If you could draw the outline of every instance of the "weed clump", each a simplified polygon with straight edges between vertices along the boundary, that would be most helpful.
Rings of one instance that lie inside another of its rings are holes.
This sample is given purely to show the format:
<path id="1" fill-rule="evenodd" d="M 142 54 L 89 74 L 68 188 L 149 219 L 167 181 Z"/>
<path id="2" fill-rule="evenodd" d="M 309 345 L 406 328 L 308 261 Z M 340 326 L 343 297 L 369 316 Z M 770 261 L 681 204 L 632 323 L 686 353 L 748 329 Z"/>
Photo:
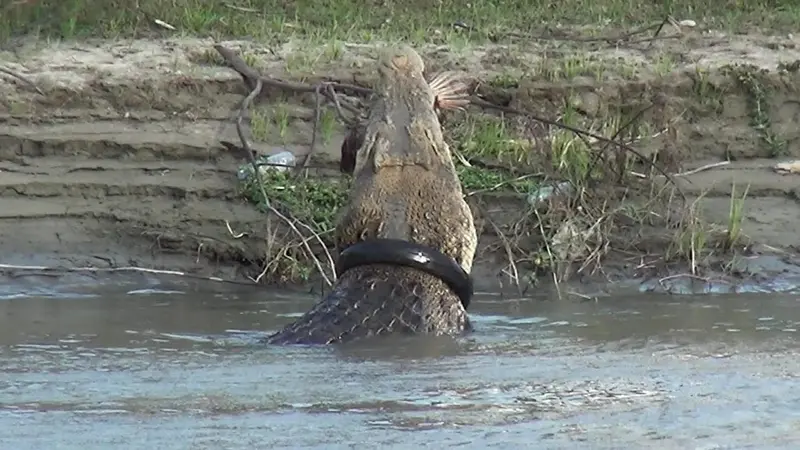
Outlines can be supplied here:
<path id="1" fill-rule="evenodd" d="M 676 186 L 654 166 L 657 152 L 650 161 L 603 141 L 562 128 L 529 121 L 514 122 L 491 116 L 470 116 L 454 128 L 451 134 L 459 157 L 457 167 L 467 195 L 477 194 L 481 209 L 493 203 L 493 195 L 517 197 L 515 206 L 500 214 L 492 204 L 494 212 L 481 214 L 497 239 L 486 249 L 508 255 L 505 271 L 516 282 L 535 282 L 541 274 L 553 275 L 557 282 L 578 275 L 590 275 L 602 270 L 609 257 L 624 258 L 636 254 L 643 269 L 681 264 L 691 265 L 692 273 L 699 272 L 710 255 L 733 250 L 742 240 L 741 228 L 743 199 L 732 198 L 731 215 L 727 229 L 714 228 L 704 221 L 697 203 L 687 204 Z M 649 141 L 657 133 L 651 124 L 620 109 L 602 118 L 584 116 L 571 107 L 572 102 L 566 99 L 557 118 L 561 123 L 628 145 Z"/>
<path id="2" fill-rule="evenodd" d="M 321 244 L 326 248 L 334 248 L 333 232 L 338 211 L 345 204 L 350 184 L 350 179 L 328 178 L 295 177 L 291 171 L 279 171 L 272 167 L 260 171 L 261 187 L 256 176 L 247 176 L 239 185 L 239 194 L 267 214 L 274 209 L 285 216 L 296 230 L 290 230 L 285 227 L 273 227 L 269 232 L 264 268 L 258 279 L 265 277 L 277 283 L 294 283 L 300 281 L 308 281 L 317 268 L 313 264 L 298 237 L 297 232 L 302 233 L 308 242 Z M 315 248 L 320 254 L 328 252 L 322 248 Z M 327 263 L 332 266 L 332 260 Z"/>
<path id="3" fill-rule="evenodd" d="M 788 151 L 787 144 L 773 129 L 769 113 L 769 92 L 763 81 L 765 70 L 749 65 L 726 66 L 727 71 L 731 74 L 746 92 L 750 113 L 751 125 L 759 134 L 769 156 L 774 158 L 786 156 Z"/>
<path id="4" fill-rule="evenodd" d="M 267 194 L 267 199 L 263 198 L 262 192 L 255 177 L 249 177 L 240 187 L 241 193 L 245 198 L 256 205 L 263 207 L 269 202 L 273 206 L 280 208 L 286 213 L 307 225 L 312 231 L 321 236 L 329 236 L 335 225 L 336 212 L 345 204 L 350 184 L 350 179 L 326 178 L 315 178 L 295 177 L 288 171 L 280 171 L 273 169 L 261 171 L 261 177 L 263 184 L 263 192 Z"/>

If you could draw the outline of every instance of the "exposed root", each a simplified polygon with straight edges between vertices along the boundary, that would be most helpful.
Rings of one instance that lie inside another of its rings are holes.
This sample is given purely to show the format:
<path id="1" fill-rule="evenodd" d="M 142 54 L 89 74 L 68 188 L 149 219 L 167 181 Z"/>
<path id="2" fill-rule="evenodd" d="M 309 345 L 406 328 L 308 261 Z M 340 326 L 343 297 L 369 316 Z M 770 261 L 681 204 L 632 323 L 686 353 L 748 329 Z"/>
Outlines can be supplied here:
<path id="1" fill-rule="evenodd" d="M 23 82 L 33 88 L 37 93 L 41 95 L 45 95 L 43 91 L 35 84 L 27 78 L 11 70 L 6 68 L 0 67 L 0 72 L 4 73 L 13 77 Z"/>

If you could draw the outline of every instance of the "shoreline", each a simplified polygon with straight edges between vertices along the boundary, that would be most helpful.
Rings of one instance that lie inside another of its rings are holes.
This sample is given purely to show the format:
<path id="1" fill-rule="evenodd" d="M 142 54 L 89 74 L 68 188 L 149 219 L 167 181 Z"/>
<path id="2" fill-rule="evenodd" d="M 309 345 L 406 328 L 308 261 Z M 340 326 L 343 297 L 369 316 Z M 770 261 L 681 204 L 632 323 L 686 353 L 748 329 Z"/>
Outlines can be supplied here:
<path id="1" fill-rule="evenodd" d="M 218 144 L 222 141 L 238 142 L 230 117 L 247 90 L 232 69 L 213 65 L 213 40 L 185 39 L 75 42 L 37 45 L 19 52 L 25 59 L 1 52 L 4 65 L 29 79 L 44 95 L 14 77 L 0 76 L 0 172 L 0 236 L 13 236 L 0 246 L 11 259 L 0 263 L 66 266 L 140 266 L 243 281 L 256 277 L 263 267 L 268 242 L 288 238 L 284 229 L 267 236 L 264 215 L 241 195 L 235 172 L 246 162 Z M 792 57 L 800 60 L 800 41 L 787 38 L 736 36 L 728 45 L 738 60 L 771 70 L 759 80 L 772 94 L 763 100 L 768 108 L 771 128 L 785 144 L 785 152 L 776 159 L 753 126 L 747 88 L 723 70 L 725 50 L 718 46 L 719 37 L 698 35 L 658 43 L 655 50 L 625 50 L 641 53 L 642 73 L 614 62 L 621 50 L 581 51 L 581 68 L 568 73 L 561 69 L 574 67 L 575 44 L 550 57 L 547 68 L 522 48 L 477 46 L 449 54 L 436 45 L 421 48 L 433 70 L 463 68 L 479 62 L 472 74 L 482 81 L 476 94 L 487 100 L 550 117 L 558 117 L 565 102 L 575 102 L 588 122 L 607 116 L 627 98 L 655 103 L 646 116 L 651 137 L 635 145 L 649 155 L 668 145 L 677 150 L 671 173 L 685 172 L 729 158 L 729 164 L 680 177 L 679 186 L 710 226 L 726 226 L 734 187 L 740 195 L 748 185 L 741 227 L 748 240 L 747 250 L 734 257 L 712 249 L 693 279 L 725 277 L 734 280 L 769 278 L 766 274 L 793 270 L 800 242 L 792 226 L 800 219 L 796 175 L 777 175 L 773 166 L 800 156 L 800 134 L 793 128 L 799 96 L 787 85 L 799 75 L 784 68 Z M 662 278 L 687 272 L 687 262 L 655 264 L 653 270 L 641 270 L 648 258 L 668 251 L 669 242 L 647 241 L 642 235 L 662 228 L 651 226 L 642 233 L 639 253 L 612 252 L 602 261 L 603 274 L 577 277 L 576 283 L 596 283 L 600 279 Z M 255 148 L 266 155 L 280 148 L 292 151 L 299 160 L 308 148 L 314 100 L 312 95 L 291 95 L 271 90 L 260 104 L 284 108 L 289 134 L 271 142 L 254 140 Z M 498 276 L 509 263 L 500 238 L 484 217 L 477 217 L 483 231 L 474 273 L 477 290 L 497 291 Z M 347 46 L 338 58 L 309 68 L 320 77 L 369 87 L 371 48 Z M 262 72 L 279 78 L 314 83 L 314 76 L 287 69 L 290 44 L 270 52 L 254 43 L 232 41 L 220 43 L 240 50 Z M 504 229 L 518 223 L 514 212 L 526 207 L 525 196 L 508 191 L 473 195 L 476 203 L 491 206 L 488 217 Z M 342 134 L 341 124 L 333 124 L 312 159 L 312 179 L 323 180 L 338 178 L 338 149 Z M 733 270 L 737 265 L 750 264 L 753 252 L 787 260 L 785 268 L 767 257 L 764 269 Z M 491 113 L 471 108 L 465 115 L 448 117 L 445 128 L 458 130 L 475 117 Z M 683 46 L 688 63 L 659 68 L 660 55 L 677 52 Z M 267 284 L 299 287 L 297 267 L 290 275 L 276 276 Z M 693 117 L 671 125 L 676 133 L 658 133 L 662 125 L 681 111 Z M 307 285 L 318 285 L 318 277 L 306 270 Z M 519 267 L 523 267 L 532 255 L 519 255 Z M 476 177 L 473 192 L 487 181 Z M 545 273 L 535 278 L 545 284 L 550 277 Z M 693 77 L 705 63 L 703 78 Z M 621 234 L 617 240 L 633 239 L 631 234 Z M 783 44 L 769 50 L 778 39 Z"/>

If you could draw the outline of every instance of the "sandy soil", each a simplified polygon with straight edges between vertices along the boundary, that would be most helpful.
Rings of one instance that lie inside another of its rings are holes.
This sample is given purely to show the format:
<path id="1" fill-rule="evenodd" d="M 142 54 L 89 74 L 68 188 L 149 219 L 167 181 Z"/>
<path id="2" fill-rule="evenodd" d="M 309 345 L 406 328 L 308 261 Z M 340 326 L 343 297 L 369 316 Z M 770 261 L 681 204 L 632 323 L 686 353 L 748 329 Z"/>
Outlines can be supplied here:
<path id="1" fill-rule="evenodd" d="M 221 140 L 237 141 L 229 119 L 246 92 L 238 75 L 230 69 L 204 64 L 213 42 L 205 40 L 183 40 L 40 44 L 0 53 L 0 64 L 31 79 L 44 95 L 14 78 L 0 74 L 0 254 L 0 263 L 108 267 L 132 265 L 185 271 L 201 275 L 243 280 L 258 273 L 266 243 L 265 218 L 236 195 L 236 169 L 244 161 L 218 145 Z M 800 38 L 747 35 L 727 36 L 700 32 L 647 44 L 611 45 L 607 43 L 529 42 L 508 46 L 450 50 L 432 46 L 423 50 L 433 67 L 465 68 L 480 78 L 536 66 L 545 49 L 549 59 L 566 57 L 577 52 L 602 61 L 639 65 L 641 71 L 632 79 L 611 79 L 602 83 L 582 77 L 565 84 L 533 78 L 503 93 L 511 105 L 546 111 L 569 91 L 577 93 L 587 114 L 602 115 L 607 105 L 644 97 L 656 101 L 652 122 L 673 121 L 676 131 L 668 142 L 680 151 L 679 170 L 686 171 L 730 156 L 738 160 L 727 166 L 682 177 L 683 188 L 691 196 L 705 196 L 701 203 L 707 217 L 723 223 L 727 219 L 731 184 L 750 185 L 744 229 L 754 242 L 788 251 L 800 250 L 798 175 L 776 175 L 757 134 L 751 125 L 746 96 L 732 90 L 722 97 L 721 113 L 675 122 L 675 117 L 702 104 L 693 90 L 697 66 L 709 70 L 710 79 L 721 86 L 731 83 L 714 70 L 728 63 L 748 63 L 774 71 L 779 64 L 800 60 Z M 796 92 L 800 77 L 795 73 L 776 74 L 768 106 L 774 129 L 787 141 L 790 156 L 800 156 L 800 95 Z M 320 62 L 314 71 L 342 81 L 369 85 L 374 46 L 346 45 L 341 61 Z M 223 42 L 230 48 L 246 48 L 261 61 L 259 69 L 281 78 L 302 78 L 295 69 L 286 71 L 295 49 L 289 44 L 268 49 L 247 42 Z M 313 100 L 306 95 L 292 98 L 292 143 L 286 147 L 300 156 L 308 149 Z M 327 145 L 317 151 L 314 163 L 335 173 L 341 129 Z M 491 279 L 498 272 L 490 256 L 476 258 L 476 274 Z M 668 54 L 674 66 L 669 76 L 653 73 Z M 260 151 L 271 153 L 276 143 L 255 143 Z M 247 232 L 247 236 L 235 239 L 225 222 L 236 232 Z M 667 142 L 656 139 L 647 145 L 657 148 Z"/>

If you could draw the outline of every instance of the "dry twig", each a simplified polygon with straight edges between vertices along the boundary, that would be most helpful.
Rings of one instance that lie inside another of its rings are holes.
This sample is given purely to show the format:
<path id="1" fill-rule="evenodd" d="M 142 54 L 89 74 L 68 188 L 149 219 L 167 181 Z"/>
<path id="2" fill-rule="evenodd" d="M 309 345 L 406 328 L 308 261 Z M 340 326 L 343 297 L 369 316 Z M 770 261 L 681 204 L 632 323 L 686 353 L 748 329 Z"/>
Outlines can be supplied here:
<path id="1" fill-rule="evenodd" d="M 309 150 L 302 162 L 297 168 L 298 174 L 308 167 L 309 162 L 315 150 L 317 130 L 321 113 L 321 97 L 326 98 L 329 102 L 334 104 L 341 119 L 347 123 L 351 121 L 344 116 L 343 107 L 356 116 L 360 113 L 358 109 L 349 105 L 340 103 L 337 91 L 347 92 L 360 96 L 370 96 L 373 90 L 354 85 L 334 82 L 323 82 L 316 85 L 312 85 L 291 82 L 263 76 L 257 72 L 232 50 L 216 43 L 214 47 L 228 64 L 232 68 L 241 75 L 246 85 L 252 90 L 259 81 L 262 85 L 297 93 L 315 93 L 315 113 L 313 123 L 312 139 Z"/>
<path id="2" fill-rule="evenodd" d="M 88 267 L 61 267 L 0 264 L 0 271 L 5 272 L 11 272 L 12 276 L 15 272 L 32 272 L 25 275 L 46 275 L 72 273 L 111 273 L 132 272 L 162 275 L 170 275 L 202 280 L 235 284 L 249 285 L 248 283 L 232 280 L 228 280 L 217 277 L 207 277 L 195 275 L 181 271 L 154 269 L 134 266 L 112 267 L 108 268 Z"/>
<path id="3" fill-rule="evenodd" d="M 255 84 L 250 93 L 243 101 L 238 115 L 236 121 L 236 129 L 242 145 L 253 169 L 255 178 L 260 190 L 266 206 L 270 211 L 287 224 L 292 231 L 300 238 L 307 255 L 314 263 L 321 275 L 329 286 L 333 284 L 326 274 L 319 260 L 313 252 L 303 234 L 295 225 L 295 220 L 290 219 L 285 215 L 271 205 L 270 201 L 266 194 L 258 165 L 248 141 L 244 134 L 242 125 L 243 117 L 253 99 L 257 97 L 261 92 L 263 88 L 263 81 L 260 77 L 256 79 Z M 328 255 L 328 259 L 332 260 L 328 250 L 319 236 L 315 234 L 317 240 Z M 335 270 L 332 263 L 330 269 L 335 278 Z"/>

